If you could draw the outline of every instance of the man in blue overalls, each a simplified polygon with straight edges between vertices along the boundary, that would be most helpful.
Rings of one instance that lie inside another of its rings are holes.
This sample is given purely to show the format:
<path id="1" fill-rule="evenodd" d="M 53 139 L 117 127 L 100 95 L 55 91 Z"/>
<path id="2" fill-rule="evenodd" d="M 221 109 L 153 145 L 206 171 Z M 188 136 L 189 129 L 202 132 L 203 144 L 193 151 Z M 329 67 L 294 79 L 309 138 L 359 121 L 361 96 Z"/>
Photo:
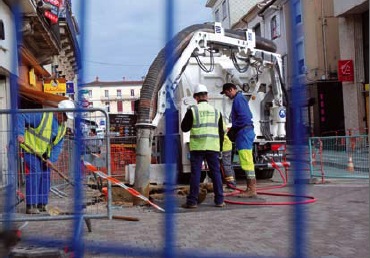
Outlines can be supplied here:
<path id="1" fill-rule="evenodd" d="M 241 193 L 239 197 L 247 197 L 249 198 L 257 196 L 256 187 L 256 177 L 254 167 L 253 156 L 252 152 L 253 148 L 253 144 L 255 136 L 253 123 L 252 118 L 252 113 L 249 106 L 248 101 L 242 93 L 242 92 L 237 91 L 236 85 L 232 83 L 225 83 L 223 86 L 223 91 L 219 94 L 225 94 L 229 98 L 233 100 L 232 108 L 231 113 L 232 127 L 230 130 L 236 133 L 235 145 L 238 151 L 240 162 L 241 168 L 245 171 L 247 183 L 247 187 L 246 192 Z"/>
<path id="2" fill-rule="evenodd" d="M 42 211 L 46 211 L 45 207 L 48 203 L 48 196 L 50 188 L 50 167 L 52 163 L 57 161 L 58 157 L 62 150 L 64 138 L 66 131 L 66 127 L 65 123 L 68 119 L 73 119 L 73 112 L 46 112 L 40 113 L 19 114 L 17 123 L 18 141 L 21 147 L 24 151 L 24 159 L 26 175 L 26 214 L 38 214 Z M 75 108 L 74 103 L 69 100 L 63 100 L 58 104 L 58 108 Z"/>

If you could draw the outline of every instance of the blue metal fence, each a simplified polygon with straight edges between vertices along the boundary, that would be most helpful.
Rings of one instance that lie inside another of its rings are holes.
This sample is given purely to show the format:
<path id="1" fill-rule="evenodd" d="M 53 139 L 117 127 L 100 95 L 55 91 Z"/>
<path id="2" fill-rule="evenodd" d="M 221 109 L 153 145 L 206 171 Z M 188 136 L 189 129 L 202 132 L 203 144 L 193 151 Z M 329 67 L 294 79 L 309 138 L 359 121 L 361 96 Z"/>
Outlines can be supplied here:
<path id="1" fill-rule="evenodd" d="M 80 196 L 76 195 L 74 199 L 76 203 L 75 207 L 76 211 L 74 218 L 74 233 L 71 240 L 74 253 L 74 257 L 84 257 L 84 246 L 94 248 L 102 253 L 106 252 L 118 254 L 124 254 L 129 252 L 131 256 L 135 257 L 146 256 L 161 255 L 161 251 L 154 251 L 144 247 L 140 247 L 124 246 L 120 243 L 114 246 L 105 246 L 102 244 L 92 246 L 88 243 L 84 242 L 83 234 L 78 229 L 83 214 L 79 212 L 78 205 Z M 163 257 L 174 257 L 178 254 L 175 244 L 176 240 L 175 229 L 175 223 L 173 210 L 175 202 L 170 198 L 166 198 L 165 207 L 167 212 L 164 218 L 165 221 L 164 226 L 165 241 L 163 243 Z M 291 245 L 294 246 L 294 257 L 305 257 L 304 247 L 305 239 L 304 211 L 300 205 L 296 205 L 294 209 L 294 221 L 293 225 L 294 233 L 294 243 Z M 175 1 L 165 0 L 166 12 L 166 39 L 172 38 L 174 17 Z M 81 47 L 81 52 L 78 59 L 80 65 L 85 55 L 84 51 L 85 47 L 85 23 L 83 23 L 87 7 L 90 1 L 81 1 L 83 6 L 80 10 L 81 39 L 79 43 Z M 304 92 L 302 85 L 297 80 L 293 84 L 293 97 L 295 100 L 292 104 L 292 110 L 298 110 L 304 99 L 302 92 Z M 297 146 L 301 146 L 301 143 L 304 130 L 299 119 L 299 114 L 292 114 L 297 118 L 292 120 L 292 124 L 294 129 L 294 138 Z M 203 254 L 192 252 L 182 257 L 221 257 L 214 254 Z M 304 186 L 298 183 L 295 187 L 295 193 L 299 196 L 304 195 Z M 166 141 L 167 152 L 171 153 L 174 146 L 170 144 L 171 140 L 169 137 Z M 83 84 L 84 78 L 84 70 L 83 66 L 79 73 L 80 77 L 79 84 Z M 294 150 L 298 158 L 303 155 L 303 150 L 298 147 Z M 292 27 L 292 38 L 296 38 L 295 33 L 296 28 Z M 298 170 L 301 168 L 298 162 L 294 168 Z M 13 96 L 12 103 L 16 103 L 16 96 Z M 174 178 L 169 178 L 167 182 L 173 182 Z M 293 58 L 297 60 L 297 55 L 293 53 Z M 58 245 L 58 240 L 56 239 L 53 244 Z M 65 242 L 60 242 L 60 246 L 64 246 Z M 37 243 L 42 245 L 42 239 Z M 296 9 L 291 6 L 292 12 Z M 17 105 L 11 105 L 15 109 Z M 165 129 L 172 131 L 170 127 Z M 166 173 L 168 176 L 172 173 Z M 171 159 L 167 161 L 171 163 Z M 79 164 L 79 163 L 76 164 L 76 168 Z M 357 157 L 355 161 L 357 164 Z"/>

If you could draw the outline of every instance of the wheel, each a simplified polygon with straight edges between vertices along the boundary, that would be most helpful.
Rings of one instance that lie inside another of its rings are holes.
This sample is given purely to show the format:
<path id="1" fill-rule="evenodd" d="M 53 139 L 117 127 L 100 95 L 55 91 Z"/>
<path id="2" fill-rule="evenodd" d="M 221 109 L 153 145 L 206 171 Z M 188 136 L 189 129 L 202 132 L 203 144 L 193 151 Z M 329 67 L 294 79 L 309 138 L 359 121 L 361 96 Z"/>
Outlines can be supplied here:
<path id="1" fill-rule="evenodd" d="M 177 180 L 178 184 L 184 184 L 188 185 L 190 181 L 190 173 L 184 173 L 180 172 L 178 175 L 178 179 Z"/>
<path id="2" fill-rule="evenodd" d="M 274 173 L 274 169 L 265 169 L 261 170 L 257 170 L 256 173 L 256 179 L 270 179 L 272 178 Z"/>
<path id="3" fill-rule="evenodd" d="M 177 180 L 178 184 L 188 184 L 186 185 L 190 184 L 190 177 L 191 173 L 179 173 L 178 178 Z M 206 171 L 202 171 L 201 174 L 200 183 L 201 183 L 205 180 L 207 173 Z"/>

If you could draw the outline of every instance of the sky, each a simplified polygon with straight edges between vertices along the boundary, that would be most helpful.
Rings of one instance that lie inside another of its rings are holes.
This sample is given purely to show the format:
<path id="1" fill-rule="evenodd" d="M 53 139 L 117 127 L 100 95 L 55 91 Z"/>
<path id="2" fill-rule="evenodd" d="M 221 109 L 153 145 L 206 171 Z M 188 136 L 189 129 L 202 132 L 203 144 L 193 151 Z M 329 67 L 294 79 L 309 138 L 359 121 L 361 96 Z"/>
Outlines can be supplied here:
<path id="1" fill-rule="evenodd" d="M 90 0 L 86 1 L 72 1 L 73 12 L 82 31 L 85 27 L 84 33 L 85 37 L 84 57 L 82 61 L 84 66 L 83 79 L 86 82 L 93 82 L 98 75 L 100 81 L 121 81 L 125 76 L 125 80 L 141 80 L 147 73 L 149 67 L 159 52 L 165 45 L 166 0 Z M 205 7 L 206 0 L 174 0 L 174 34 L 191 25 L 212 21 L 211 8 Z M 79 3 L 84 2 L 85 14 L 85 22 L 80 22 L 81 15 Z M 82 29 L 81 25 L 86 25 Z"/>

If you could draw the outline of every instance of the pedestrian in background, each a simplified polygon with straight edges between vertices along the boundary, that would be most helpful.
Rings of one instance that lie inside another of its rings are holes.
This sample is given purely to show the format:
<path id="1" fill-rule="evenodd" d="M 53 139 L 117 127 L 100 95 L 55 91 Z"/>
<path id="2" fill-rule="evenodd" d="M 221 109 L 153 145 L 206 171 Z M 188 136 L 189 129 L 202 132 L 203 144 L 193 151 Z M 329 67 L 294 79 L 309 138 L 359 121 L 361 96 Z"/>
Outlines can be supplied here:
<path id="1" fill-rule="evenodd" d="M 205 159 L 212 174 L 211 179 L 212 179 L 214 194 L 214 202 L 216 207 L 221 207 L 225 206 L 223 194 L 223 188 L 222 179 L 220 171 L 220 163 L 219 159 L 224 135 L 222 116 L 220 112 L 212 106 L 208 104 L 208 91 L 205 85 L 200 84 L 195 87 L 193 97 L 197 101 L 197 105 L 191 106 L 187 111 L 181 123 L 181 128 L 184 133 L 190 131 L 190 141 L 189 145 L 190 149 L 191 174 L 190 179 L 190 191 L 187 197 L 187 201 L 181 206 L 184 208 L 197 208 L 200 181 L 201 175 L 202 163 Z"/>
<path id="2" fill-rule="evenodd" d="M 26 214 L 38 214 L 42 211 L 46 211 L 45 207 L 48 203 L 48 198 L 50 187 L 50 168 L 57 159 L 62 150 L 66 128 L 65 122 L 69 119 L 73 119 L 73 112 L 46 112 L 40 113 L 19 114 L 17 124 L 18 141 L 21 147 L 24 151 L 24 162 L 26 174 Z M 74 103 L 69 100 L 63 100 L 58 104 L 58 108 L 75 108 Z"/>
<path id="3" fill-rule="evenodd" d="M 91 128 L 88 137 L 85 139 L 84 144 L 85 142 L 85 147 L 84 160 L 90 163 L 98 168 L 100 168 L 104 166 L 104 162 L 100 155 L 101 153 L 101 148 L 103 144 L 103 141 L 98 136 L 95 128 Z"/>
<path id="4" fill-rule="evenodd" d="M 236 86 L 232 83 L 225 83 L 223 86 L 223 91 L 219 94 L 224 94 L 229 98 L 233 100 L 231 114 L 232 126 L 228 134 L 229 135 L 233 135 L 233 137 L 229 136 L 232 141 L 235 136 L 235 144 L 238 151 L 240 162 L 241 168 L 245 171 L 247 184 L 247 188 L 245 192 L 242 193 L 238 196 L 243 197 L 257 197 L 256 186 L 256 177 L 254 168 L 253 155 L 252 153 L 253 149 L 253 144 L 255 136 L 253 123 L 252 118 L 252 113 L 249 106 L 248 101 L 242 92 L 238 91 Z"/>

